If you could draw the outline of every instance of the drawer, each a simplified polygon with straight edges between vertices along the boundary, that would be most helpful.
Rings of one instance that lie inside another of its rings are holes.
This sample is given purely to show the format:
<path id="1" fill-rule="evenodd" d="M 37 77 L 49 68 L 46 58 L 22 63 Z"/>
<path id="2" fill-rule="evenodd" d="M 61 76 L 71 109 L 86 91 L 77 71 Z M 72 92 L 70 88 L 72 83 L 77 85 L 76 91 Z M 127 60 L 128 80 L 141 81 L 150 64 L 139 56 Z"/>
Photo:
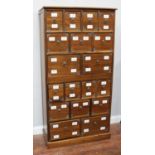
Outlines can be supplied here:
<path id="1" fill-rule="evenodd" d="M 77 118 L 76 120 L 66 121 L 58 122 L 54 123 L 50 123 L 50 136 L 52 141 L 54 140 L 58 140 L 63 139 L 76 137 L 80 135 L 80 122 Z"/>
<path id="2" fill-rule="evenodd" d="M 49 10 L 51 11 L 46 11 L 45 15 L 46 17 L 46 31 L 49 32 L 58 31 L 56 32 L 62 31 L 63 27 L 62 29 L 62 11 L 60 10 Z"/>
<path id="3" fill-rule="evenodd" d="M 81 120 L 81 135 L 84 136 L 96 134 L 99 134 L 104 133 L 109 131 L 109 115 L 102 115 L 100 116 L 93 117 L 83 118 Z"/>
<path id="4" fill-rule="evenodd" d="M 81 25 L 80 19 L 81 15 L 80 11 L 65 11 L 64 16 L 64 30 L 70 32 L 71 32 L 75 31 L 73 32 L 77 31 L 77 32 L 81 30 L 81 26 L 80 23 Z"/>
<path id="5" fill-rule="evenodd" d="M 52 84 L 48 86 L 48 94 L 49 100 L 50 102 L 57 101 L 63 101 L 64 99 L 64 85 L 62 84 Z"/>
<path id="6" fill-rule="evenodd" d="M 99 14 L 99 30 L 102 31 L 113 31 L 114 29 L 114 17 L 115 19 L 114 15 L 114 11 L 100 11 Z"/>
<path id="7" fill-rule="evenodd" d="M 97 31 L 98 29 L 98 15 L 96 11 L 86 11 L 82 12 L 82 23 L 83 31 Z"/>
<path id="8" fill-rule="evenodd" d="M 59 33 L 55 34 L 57 33 L 53 33 L 51 34 L 47 34 L 46 43 L 47 41 L 47 52 L 54 53 L 67 53 L 69 49 L 69 37 L 68 33 Z"/>
<path id="9" fill-rule="evenodd" d="M 89 33 L 72 33 L 71 36 L 71 52 L 81 52 L 90 51 L 88 52 L 92 51 L 92 41 L 91 34 Z"/>
<path id="10" fill-rule="evenodd" d="M 111 50 L 113 49 L 113 33 L 95 33 L 93 36 L 93 43 L 94 47 L 93 50 L 96 51 Z"/>
<path id="11" fill-rule="evenodd" d="M 59 76 L 65 76 L 80 75 L 80 56 L 78 55 L 51 55 L 53 56 L 48 56 L 48 77 Z"/>
<path id="12" fill-rule="evenodd" d="M 83 100 L 81 101 L 82 100 L 78 101 L 71 102 L 71 117 L 74 118 L 84 117 L 89 116 L 90 110 L 90 101 L 88 100 Z"/>
<path id="13" fill-rule="evenodd" d="M 105 98 L 100 98 L 92 99 L 91 114 L 92 116 L 102 114 L 109 113 L 110 109 L 110 97 L 103 97 Z"/>
<path id="14" fill-rule="evenodd" d="M 111 80 L 107 79 L 109 80 L 105 79 L 103 80 L 99 80 L 96 82 L 97 86 L 97 97 L 101 97 L 110 96 L 111 92 Z"/>
<path id="15" fill-rule="evenodd" d="M 82 83 L 82 98 L 90 98 L 95 97 L 96 89 L 96 81 L 85 81 L 83 82 Z"/>
<path id="16" fill-rule="evenodd" d="M 65 93 L 66 101 L 77 99 L 80 99 L 81 95 L 81 87 L 80 82 L 74 82 L 70 83 L 66 83 L 65 86 Z"/>
<path id="17" fill-rule="evenodd" d="M 49 115 L 49 121 L 57 121 L 62 120 L 69 119 L 69 103 L 67 102 L 53 102 L 49 104 L 48 117 Z"/>

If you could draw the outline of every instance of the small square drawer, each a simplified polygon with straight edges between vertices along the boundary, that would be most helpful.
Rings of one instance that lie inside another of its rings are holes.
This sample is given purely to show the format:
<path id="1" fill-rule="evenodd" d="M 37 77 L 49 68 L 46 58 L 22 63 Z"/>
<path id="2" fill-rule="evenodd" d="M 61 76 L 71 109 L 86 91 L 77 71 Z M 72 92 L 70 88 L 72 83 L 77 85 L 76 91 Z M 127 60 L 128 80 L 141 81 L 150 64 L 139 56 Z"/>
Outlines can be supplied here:
<path id="1" fill-rule="evenodd" d="M 81 25 L 80 19 L 81 15 L 80 11 L 65 11 L 64 16 L 64 30 L 69 32 L 73 32 L 77 31 L 77 32 L 81 30 L 81 26 L 80 23 Z"/>
<path id="2" fill-rule="evenodd" d="M 102 31 L 113 31 L 114 29 L 114 17 L 115 19 L 114 15 L 114 11 L 100 11 L 99 14 L 99 30 Z"/>
<path id="3" fill-rule="evenodd" d="M 88 52 L 92 51 L 92 46 L 91 42 L 92 42 L 91 34 L 89 33 L 71 33 L 71 52 L 77 52 L 82 53 L 88 51 Z"/>
<path id="4" fill-rule="evenodd" d="M 63 139 L 76 137 L 80 135 L 80 120 L 76 119 L 77 120 L 62 121 L 60 122 L 50 123 L 50 133 L 51 141 L 56 140 L 58 140 Z"/>
<path id="5" fill-rule="evenodd" d="M 82 100 L 78 101 L 71 102 L 71 117 L 74 118 L 84 117 L 89 116 L 90 110 L 90 101 L 88 100 L 83 100 L 81 101 Z"/>
<path id="6" fill-rule="evenodd" d="M 92 114 L 92 116 L 102 114 L 109 113 L 110 109 L 110 97 L 103 97 L 105 98 L 100 98 L 92 99 L 91 116 Z"/>
<path id="7" fill-rule="evenodd" d="M 111 33 L 95 33 L 93 36 L 93 43 L 94 47 L 93 50 L 96 51 L 97 51 L 112 50 L 113 48 L 113 34 Z"/>
<path id="8" fill-rule="evenodd" d="M 81 87 L 80 82 L 72 82 L 70 83 L 66 83 L 65 86 L 65 93 L 66 101 L 68 101 L 76 99 L 80 99 L 81 95 Z"/>
<path id="9" fill-rule="evenodd" d="M 96 11 L 84 11 L 82 14 L 82 23 L 83 31 L 97 31 L 98 29 L 98 16 Z"/>
<path id="10" fill-rule="evenodd" d="M 47 52 L 50 53 L 67 53 L 69 49 L 69 37 L 68 33 L 53 33 L 51 34 L 47 34 L 47 39 L 46 37 L 47 43 Z"/>
<path id="11" fill-rule="evenodd" d="M 110 96 L 111 92 L 111 80 L 107 79 L 102 79 L 104 80 L 98 80 L 97 83 L 97 97 L 103 97 Z"/>
<path id="12" fill-rule="evenodd" d="M 50 102 L 57 101 L 63 101 L 64 99 L 64 88 L 63 84 L 50 84 L 48 87 L 48 94 L 49 100 Z"/>
<path id="13" fill-rule="evenodd" d="M 67 102 L 53 102 L 49 104 L 48 117 L 49 115 L 49 121 L 56 121 L 69 119 L 69 103 Z"/>
<path id="14" fill-rule="evenodd" d="M 62 11 L 60 10 L 49 10 L 51 11 L 47 11 L 45 12 L 46 24 L 46 31 L 48 32 L 59 31 L 57 32 L 62 31 L 63 27 L 62 29 Z"/>
<path id="15" fill-rule="evenodd" d="M 82 83 L 82 98 L 90 98 L 95 97 L 96 89 L 96 81 L 85 81 L 83 82 Z"/>

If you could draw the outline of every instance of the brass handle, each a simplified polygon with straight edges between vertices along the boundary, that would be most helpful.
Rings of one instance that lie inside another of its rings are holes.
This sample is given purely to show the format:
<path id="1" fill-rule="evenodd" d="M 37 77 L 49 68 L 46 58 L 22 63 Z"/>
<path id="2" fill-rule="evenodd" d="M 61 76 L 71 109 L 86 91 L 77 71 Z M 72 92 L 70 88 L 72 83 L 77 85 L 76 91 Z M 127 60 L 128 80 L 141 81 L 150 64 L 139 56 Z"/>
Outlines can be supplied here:
<path id="1" fill-rule="evenodd" d="M 67 62 L 65 60 L 63 63 L 63 66 L 66 66 L 67 64 Z"/>
<path id="2" fill-rule="evenodd" d="M 57 40 L 57 43 L 60 43 L 60 40 Z"/>
<path id="3" fill-rule="evenodd" d="M 94 122 L 95 125 L 97 125 L 97 122 Z"/>

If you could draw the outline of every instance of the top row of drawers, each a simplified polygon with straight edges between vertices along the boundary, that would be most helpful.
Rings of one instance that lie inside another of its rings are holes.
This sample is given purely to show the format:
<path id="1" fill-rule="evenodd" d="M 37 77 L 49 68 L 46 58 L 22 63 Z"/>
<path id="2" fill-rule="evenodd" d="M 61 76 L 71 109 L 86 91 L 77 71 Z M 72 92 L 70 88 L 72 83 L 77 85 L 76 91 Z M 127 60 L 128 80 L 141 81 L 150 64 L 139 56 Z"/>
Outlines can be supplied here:
<path id="1" fill-rule="evenodd" d="M 77 32 L 84 31 L 82 32 L 97 31 L 101 31 L 110 32 L 114 30 L 114 11 L 112 10 L 90 11 L 92 10 L 84 11 L 86 10 L 75 10 L 77 11 L 70 10 L 64 9 L 66 10 L 56 10 L 52 9 L 45 12 L 46 32 L 69 32 Z"/>

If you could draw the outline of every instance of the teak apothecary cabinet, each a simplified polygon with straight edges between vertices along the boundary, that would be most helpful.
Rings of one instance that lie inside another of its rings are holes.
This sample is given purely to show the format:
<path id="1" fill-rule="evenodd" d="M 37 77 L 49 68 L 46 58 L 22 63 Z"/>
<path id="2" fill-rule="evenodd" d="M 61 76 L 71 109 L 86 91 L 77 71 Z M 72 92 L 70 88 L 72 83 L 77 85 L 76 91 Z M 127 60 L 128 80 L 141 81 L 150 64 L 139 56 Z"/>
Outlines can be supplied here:
<path id="1" fill-rule="evenodd" d="M 45 139 L 48 147 L 54 147 L 85 142 L 110 138 L 110 119 L 112 95 L 113 68 L 114 50 L 115 11 L 115 9 L 103 8 L 74 8 L 44 7 L 39 11 L 40 17 L 41 44 L 42 82 L 43 118 Z"/>

